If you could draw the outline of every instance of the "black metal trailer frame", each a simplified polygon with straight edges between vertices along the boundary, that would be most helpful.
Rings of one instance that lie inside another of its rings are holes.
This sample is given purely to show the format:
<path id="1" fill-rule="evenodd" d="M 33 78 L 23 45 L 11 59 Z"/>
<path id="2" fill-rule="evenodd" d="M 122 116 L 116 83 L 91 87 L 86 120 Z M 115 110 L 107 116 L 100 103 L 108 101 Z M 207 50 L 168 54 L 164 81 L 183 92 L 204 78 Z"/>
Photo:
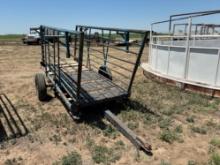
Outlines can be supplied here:
<path id="1" fill-rule="evenodd" d="M 64 29 L 62 29 L 40 25 L 41 47 L 41 64 L 45 69 L 45 74 L 37 74 L 35 77 L 35 83 L 39 100 L 43 101 L 47 99 L 47 87 L 52 87 L 54 90 L 56 95 L 59 96 L 66 107 L 71 113 L 72 117 L 78 118 L 82 112 L 81 109 L 102 103 L 107 103 L 116 100 L 128 99 L 131 94 L 131 90 L 134 80 L 148 36 L 149 31 L 135 30 L 87 26 L 77 25 L 75 31 Z M 112 113 L 108 110 L 104 110 L 105 117 L 125 135 L 138 149 L 142 150 L 148 154 L 151 154 L 151 146 L 145 143 L 128 128 Z M 137 40 L 131 42 L 129 38 L 136 38 Z"/>
<path id="2" fill-rule="evenodd" d="M 106 102 L 130 97 L 133 82 L 137 71 L 147 38 L 148 31 L 111 28 L 107 28 L 88 26 L 80 26 L 76 26 L 76 31 L 45 26 L 40 26 L 41 46 L 42 59 L 41 62 L 45 69 L 45 74 L 49 81 L 49 86 L 53 86 L 55 91 L 58 92 L 68 109 L 77 114 L 81 108 Z M 94 30 L 100 30 L 98 45 L 93 46 L 92 32 L 94 35 Z M 129 41 L 131 33 L 137 34 L 142 37 L 131 45 Z M 46 97 L 45 89 L 38 90 L 39 100 L 44 100 Z M 73 59 L 78 61 L 71 65 L 62 61 L 64 58 L 74 61 Z M 114 45 L 119 41 L 124 43 L 124 48 Z M 36 86 L 39 88 L 38 82 L 40 75 L 36 75 Z M 111 49 L 117 51 L 116 55 L 112 53 Z M 122 59 L 118 53 L 124 53 Z M 130 50 L 130 47 L 134 47 L 136 51 Z M 47 87 L 42 81 L 43 86 Z M 130 58 L 133 60 L 128 60 Z"/>

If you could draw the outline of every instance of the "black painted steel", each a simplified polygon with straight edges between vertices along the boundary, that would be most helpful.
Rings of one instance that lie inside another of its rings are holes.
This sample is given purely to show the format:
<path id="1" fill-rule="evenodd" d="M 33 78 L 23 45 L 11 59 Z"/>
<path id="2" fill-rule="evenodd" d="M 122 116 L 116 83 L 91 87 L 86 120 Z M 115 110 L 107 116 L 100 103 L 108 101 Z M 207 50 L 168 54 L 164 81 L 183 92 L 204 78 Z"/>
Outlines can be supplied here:
<path id="1" fill-rule="evenodd" d="M 86 26 L 76 26 L 75 31 L 46 26 L 40 26 L 41 50 L 42 57 L 41 62 L 45 68 L 45 73 L 47 78 L 66 105 L 70 111 L 79 112 L 80 108 L 125 98 L 129 97 L 131 92 L 131 88 L 135 77 L 146 42 L 148 34 L 148 31 L 100 27 Z M 138 39 L 134 42 L 133 43 L 128 40 L 132 38 Z M 118 43 L 118 41 L 122 41 L 122 44 Z M 95 32 L 95 30 L 99 30 L 99 32 Z"/>

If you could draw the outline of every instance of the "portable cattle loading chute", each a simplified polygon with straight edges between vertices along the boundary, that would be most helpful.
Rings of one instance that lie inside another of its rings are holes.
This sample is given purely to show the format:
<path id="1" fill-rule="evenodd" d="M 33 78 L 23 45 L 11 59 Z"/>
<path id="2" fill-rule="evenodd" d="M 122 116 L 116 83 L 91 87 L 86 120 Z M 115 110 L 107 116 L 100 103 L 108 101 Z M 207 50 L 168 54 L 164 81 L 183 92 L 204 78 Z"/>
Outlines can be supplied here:
<path id="1" fill-rule="evenodd" d="M 47 87 L 52 87 L 55 92 L 59 97 L 67 108 L 75 118 L 79 118 L 83 108 L 93 106 L 98 104 L 110 102 L 115 100 L 126 99 L 130 96 L 132 86 L 136 72 L 137 71 L 147 38 L 148 31 L 109 28 L 86 26 L 77 26 L 75 31 L 45 26 L 40 26 L 41 48 L 42 57 L 41 62 L 45 69 L 45 74 L 37 74 L 35 78 L 35 82 L 39 100 L 44 101 L 47 97 Z M 121 122 L 117 118 L 109 109 L 104 112 L 106 118 L 115 126 L 138 148 L 148 153 L 151 153 L 151 146 L 142 142 L 136 135 Z M 135 38 L 135 42 L 130 40 L 130 37 Z"/>
<path id="2" fill-rule="evenodd" d="M 146 75 L 161 81 L 177 85 L 183 89 L 196 91 L 214 96 L 220 96 L 220 26 L 218 22 L 220 10 L 216 10 L 212 11 L 207 11 L 174 15 L 170 16 L 169 20 L 153 23 L 151 26 L 151 31 L 149 47 L 149 51 L 148 62 L 141 64 L 145 74 Z"/>

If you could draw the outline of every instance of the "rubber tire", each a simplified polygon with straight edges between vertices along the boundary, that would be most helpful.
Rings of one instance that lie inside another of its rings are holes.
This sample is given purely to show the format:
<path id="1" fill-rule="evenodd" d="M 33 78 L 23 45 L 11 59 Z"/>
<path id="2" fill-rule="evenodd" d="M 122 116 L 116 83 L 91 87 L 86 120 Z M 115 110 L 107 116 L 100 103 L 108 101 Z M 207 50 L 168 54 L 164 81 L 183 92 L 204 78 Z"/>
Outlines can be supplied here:
<path id="1" fill-rule="evenodd" d="M 36 74 L 35 79 L 35 85 L 38 97 L 39 100 L 41 101 L 45 101 L 47 97 L 47 88 L 44 74 L 38 73 L 40 74 Z"/>

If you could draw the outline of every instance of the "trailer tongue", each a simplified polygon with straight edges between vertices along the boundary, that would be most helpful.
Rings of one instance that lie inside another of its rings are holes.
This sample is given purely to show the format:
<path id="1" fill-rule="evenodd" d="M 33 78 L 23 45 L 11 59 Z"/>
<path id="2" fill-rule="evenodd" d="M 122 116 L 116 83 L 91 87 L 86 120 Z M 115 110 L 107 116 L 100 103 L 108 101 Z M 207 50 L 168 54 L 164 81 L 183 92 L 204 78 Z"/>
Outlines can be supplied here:
<path id="1" fill-rule="evenodd" d="M 132 144 L 134 144 L 135 147 L 140 150 L 144 151 L 146 154 L 151 155 L 152 155 L 152 148 L 150 144 L 144 142 L 131 130 L 115 116 L 110 110 L 106 110 L 105 112 L 105 116 L 108 120 L 109 121 L 121 132 L 124 136 L 130 140 Z"/>

